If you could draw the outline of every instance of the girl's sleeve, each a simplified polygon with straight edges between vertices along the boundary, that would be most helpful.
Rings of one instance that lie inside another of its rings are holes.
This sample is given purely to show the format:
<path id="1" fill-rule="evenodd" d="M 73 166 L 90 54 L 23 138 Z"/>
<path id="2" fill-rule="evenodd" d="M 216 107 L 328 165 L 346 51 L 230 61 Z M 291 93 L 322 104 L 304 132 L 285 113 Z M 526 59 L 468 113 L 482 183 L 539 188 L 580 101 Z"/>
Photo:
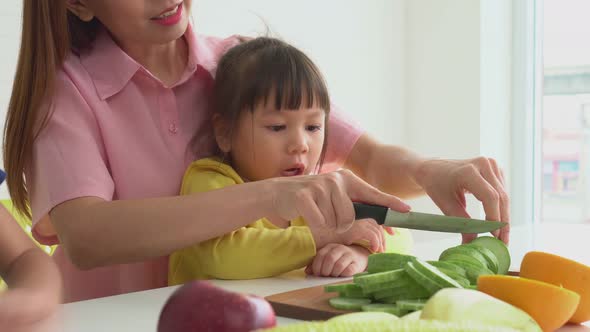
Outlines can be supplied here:
<path id="1" fill-rule="evenodd" d="M 33 145 L 31 162 L 26 172 L 27 186 L 29 191 L 33 221 L 33 234 L 38 241 L 44 244 L 57 244 L 58 240 L 54 232 L 48 235 L 45 230 L 41 235 L 37 230 L 40 221 L 54 207 L 65 201 L 80 197 L 93 196 L 108 200 L 112 200 L 114 189 L 114 182 L 108 170 L 103 142 L 96 119 L 86 100 L 78 88 L 73 82 L 63 71 L 59 71 L 57 76 L 55 93 L 50 105 L 51 115 Z M 43 225 L 43 229 L 52 229 L 51 225 Z M 48 218 L 44 218 L 43 223 L 49 224 Z"/>
<path id="2" fill-rule="evenodd" d="M 170 284 L 178 284 L 194 279 L 207 278 L 230 279 L 248 279 L 269 277 L 281 274 L 307 265 L 316 254 L 314 242 L 308 227 L 302 226 L 293 226 L 285 229 L 274 229 L 250 227 L 243 227 L 231 233 L 176 252 L 171 260 L 177 262 L 176 267 L 172 268 L 169 280 Z"/>

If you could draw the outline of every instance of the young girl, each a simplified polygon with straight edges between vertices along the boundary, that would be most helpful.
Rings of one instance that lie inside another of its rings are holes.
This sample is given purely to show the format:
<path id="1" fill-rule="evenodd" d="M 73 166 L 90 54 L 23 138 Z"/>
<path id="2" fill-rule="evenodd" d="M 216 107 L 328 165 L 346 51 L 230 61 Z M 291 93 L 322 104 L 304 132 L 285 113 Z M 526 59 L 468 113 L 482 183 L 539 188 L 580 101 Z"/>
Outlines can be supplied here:
<path id="1" fill-rule="evenodd" d="M 220 155 L 216 158 L 207 158 L 192 162 L 184 176 L 180 194 L 186 195 L 214 190 L 233 185 L 275 178 L 317 174 L 324 160 L 330 110 L 330 101 L 327 89 L 319 70 L 306 55 L 294 47 L 276 39 L 261 37 L 243 43 L 230 49 L 218 63 L 213 98 L 215 136 Z M 340 234 L 334 233 L 326 238 L 318 238 L 312 224 L 310 228 L 301 217 L 290 221 L 275 217 L 266 216 L 246 226 L 224 235 L 174 253 L 170 259 L 169 284 L 177 284 L 200 278 L 242 279 L 268 277 L 308 265 L 318 252 L 318 261 L 307 270 L 321 276 L 349 276 L 365 270 L 370 249 L 358 245 L 375 237 L 379 245 L 372 249 L 383 250 L 383 232 L 373 221 L 358 221 L 347 232 Z"/>
<path id="2" fill-rule="evenodd" d="M 353 225 L 354 215 L 351 200 L 387 206 L 398 211 L 408 211 L 409 207 L 388 192 L 406 197 L 428 193 L 447 214 L 466 215 L 461 196 L 468 190 L 482 200 L 489 219 L 508 221 L 508 205 L 504 193 L 501 177 L 495 162 L 482 158 L 460 161 L 435 160 L 423 158 L 403 148 L 380 144 L 332 111 L 330 119 L 330 144 L 326 152 L 326 171 L 344 167 L 354 171 L 339 170 L 316 176 L 275 178 L 193 195 L 178 196 L 183 175 L 190 162 L 210 155 L 216 143 L 211 141 L 198 151 L 186 153 L 192 136 L 209 137 L 213 129 L 206 124 L 216 63 L 226 49 L 238 42 L 236 37 L 223 39 L 198 35 L 188 23 L 192 0 L 23 0 L 22 40 L 13 88 L 6 119 L 3 151 L 9 191 L 14 204 L 21 213 L 32 217 L 34 237 L 44 244 L 60 244 L 53 256 L 62 273 L 65 287 L 64 300 L 68 302 L 160 287 L 167 285 L 168 255 L 175 251 L 228 233 L 265 216 L 276 216 L 288 221 L 300 216 L 323 237 Z M 366 183 L 363 179 L 380 186 L 381 191 Z"/>
<path id="3" fill-rule="evenodd" d="M 62 286 L 59 271 L 49 256 L 36 246 L 27 236 L 6 208 L 0 204 L 0 277 L 6 282 L 8 289 L 4 291 L 0 290 L 0 326 L 7 328 L 11 331 L 19 329 L 26 329 L 34 326 L 37 322 L 50 316 L 56 309 L 61 299 Z M 4 179 L 5 173 L 0 170 L 0 184 Z"/>

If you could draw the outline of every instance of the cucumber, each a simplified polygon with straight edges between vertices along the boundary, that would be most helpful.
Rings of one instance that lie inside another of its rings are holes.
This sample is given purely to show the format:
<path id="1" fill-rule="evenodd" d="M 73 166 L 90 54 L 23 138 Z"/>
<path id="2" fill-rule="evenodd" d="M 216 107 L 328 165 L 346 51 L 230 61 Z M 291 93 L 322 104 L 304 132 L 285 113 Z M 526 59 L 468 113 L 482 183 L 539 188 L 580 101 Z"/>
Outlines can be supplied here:
<path id="1" fill-rule="evenodd" d="M 452 271 L 463 276 L 464 277 L 466 277 L 466 271 L 460 267 L 454 264 L 446 262 L 447 261 L 427 261 L 427 262 L 436 267 L 440 269 L 444 268 L 445 269 L 449 271 Z"/>
<path id="2" fill-rule="evenodd" d="M 498 272 L 499 262 L 497 258 L 493 252 L 487 248 L 483 246 L 475 244 L 466 244 L 462 246 L 465 246 L 472 247 L 479 251 L 486 260 L 488 269 L 495 273 L 497 273 Z"/>
<path id="3" fill-rule="evenodd" d="M 469 255 L 467 255 L 460 253 L 458 253 L 454 252 L 456 253 L 451 253 L 446 255 L 443 257 L 441 257 L 441 261 L 445 261 L 445 262 L 453 260 L 454 261 L 464 261 L 476 266 L 487 269 L 487 263 L 483 263 Z"/>
<path id="4" fill-rule="evenodd" d="M 460 285 L 464 287 L 470 284 L 470 283 L 469 279 L 465 276 L 459 274 L 451 270 L 448 270 L 444 268 L 438 268 L 439 270 L 440 271 L 459 283 Z"/>
<path id="5" fill-rule="evenodd" d="M 397 306 L 393 304 L 386 304 L 376 303 L 374 304 L 370 304 L 362 306 L 361 310 L 367 312 L 384 312 L 392 314 L 397 316 L 401 316 L 406 315 L 407 311 L 401 309 Z"/>
<path id="6" fill-rule="evenodd" d="M 375 273 L 354 277 L 353 278 L 354 283 L 355 283 L 362 287 L 369 284 L 376 283 L 382 283 L 389 282 L 393 283 L 400 278 L 403 279 L 405 275 L 404 269 L 397 269 L 397 270 Z"/>
<path id="7" fill-rule="evenodd" d="M 481 246 L 486 248 L 490 250 L 496 257 L 498 261 L 498 274 L 507 274 L 511 263 L 511 259 L 509 251 L 506 245 L 501 241 L 493 237 L 489 236 L 485 236 L 483 237 L 479 237 L 472 241 L 471 244 Z"/>
<path id="8" fill-rule="evenodd" d="M 477 284 L 477 278 L 481 275 L 485 275 L 494 274 L 493 272 L 486 268 L 470 262 L 462 260 L 452 260 L 446 261 L 457 265 L 461 267 L 466 270 L 468 279 L 471 284 Z"/>
<path id="9" fill-rule="evenodd" d="M 362 306 L 371 303 L 371 299 L 354 298 L 334 297 L 329 300 L 330 305 L 335 308 L 341 310 L 360 310 Z"/>
<path id="10" fill-rule="evenodd" d="M 406 310 L 410 312 L 411 311 L 415 311 L 422 310 L 426 302 L 425 300 L 401 300 L 396 303 L 396 304 L 398 308 Z"/>
<path id="11" fill-rule="evenodd" d="M 399 278 L 394 281 L 390 281 L 381 283 L 373 283 L 363 284 L 361 287 L 365 294 L 370 294 L 377 293 L 386 289 L 401 287 L 403 287 L 414 284 L 416 282 L 405 272 L 404 275 L 400 275 Z"/>
<path id="12" fill-rule="evenodd" d="M 432 293 L 426 289 L 422 286 L 416 283 L 415 284 L 403 287 L 387 289 L 377 293 L 373 293 L 372 296 L 378 301 L 385 299 L 392 299 L 394 298 L 398 300 L 407 299 L 417 299 L 428 298 Z"/>
<path id="13" fill-rule="evenodd" d="M 456 288 L 462 288 L 462 286 L 454 280 L 448 276 L 441 272 L 435 267 L 423 261 L 417 259 L 417 260 L 413 262 L 414 267 L 421 273 L 432 280 L 435 280 L 437 284 L 442 285 L 444 289 L 449 287 Z"/>
<path id="14" fill-rule="evenodd" d="M 335 284 L 327 285 L 324 287 L 324 291 L 327 292 L 341 292 L 353 290 L 362 290 L 361 287 L 353 283 L 344 283 L 342 284 Z"/>
<path id="15" fill-rule="evenodd" d="M 445 287 L 438 283 L 436 279 L 432 279 L 428 277 L 421 272 L 414 266 L 414 262 L 408 262 L 405 267 L 405 271 L 420 285 L 423 287 L 430 293 L 429 296 L 435 293 L 439 290 Z"/>
<path id="16" fill-rule="evenodd" d="M 461 245 L 452 247 L 445 250 L 440 254 L 439 260 L 446 260 L 443 258 L 452 254 L 459 254 L 469 256 L 478 261 L 483 267 L 488 267 L 488 263 L 484 256 L 473 246 L 468 246 Z"/>
<path id="17" fill-rule="evenodd" d="M 375 273 L 393 270 L 402 269 L 408 261 L 412 261 L 416 258 L 415 256 L 399 254 L 395 253 L 376 253 L 378 254 L 373 254 L 368 257 L 367 271 L 370 273 Z"/>

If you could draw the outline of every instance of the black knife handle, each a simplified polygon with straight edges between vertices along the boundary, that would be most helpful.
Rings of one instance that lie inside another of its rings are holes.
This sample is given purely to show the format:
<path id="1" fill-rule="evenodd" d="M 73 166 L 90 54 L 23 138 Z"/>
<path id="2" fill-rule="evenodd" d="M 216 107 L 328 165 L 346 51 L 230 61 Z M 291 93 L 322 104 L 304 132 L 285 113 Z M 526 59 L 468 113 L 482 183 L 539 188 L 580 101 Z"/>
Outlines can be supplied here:
<path id="1" fill-rule="evenodd" d="M 386 207 L 375 205 L 365 204 L 361 203 L 353 202 L 355 214 L 355 220 L 362 219 L 370 218 L 375 220 L 380 225 L 384 224 L 388 210 L 388 208 Z"/>

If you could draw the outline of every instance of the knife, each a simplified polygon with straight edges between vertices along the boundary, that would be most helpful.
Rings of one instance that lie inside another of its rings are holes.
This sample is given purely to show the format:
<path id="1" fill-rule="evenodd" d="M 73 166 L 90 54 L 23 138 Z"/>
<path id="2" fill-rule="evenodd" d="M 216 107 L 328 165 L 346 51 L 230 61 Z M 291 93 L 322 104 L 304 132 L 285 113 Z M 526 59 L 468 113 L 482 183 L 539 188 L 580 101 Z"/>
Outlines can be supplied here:
<path id="1" fill-rule="evenodd" d="M 354 219 L 361 219 L 370 218 L 375 220 L 378 224 L 388 226 L 402 228 L 431 231 L 458 233 L 481 233 L 490 232 L 501 228 L 507 225 L 507 222 L 492 221 L 440 215 L 415 212 L 411 212 L 403 213 L 395 211 L 383 206 L 372 205 L 353 202 L 356 218 Z"/>

